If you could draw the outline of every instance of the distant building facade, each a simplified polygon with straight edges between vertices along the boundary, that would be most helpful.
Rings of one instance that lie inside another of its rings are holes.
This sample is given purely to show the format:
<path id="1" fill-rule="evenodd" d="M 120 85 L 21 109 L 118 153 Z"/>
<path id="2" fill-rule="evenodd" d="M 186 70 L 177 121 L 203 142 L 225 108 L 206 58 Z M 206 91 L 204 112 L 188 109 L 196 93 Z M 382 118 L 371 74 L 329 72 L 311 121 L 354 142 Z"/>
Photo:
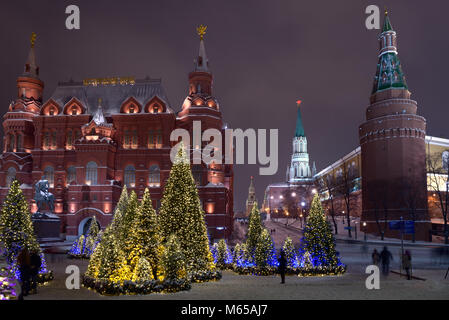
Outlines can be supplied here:
<path id="1" fill-rule="evenodd" d="M 300 100 L 297 103 L 297 116 L 295 134 L 292 140 L 292 151 L 291 162 L 287 169 L 285 182 L 275 183 L 268 185 L 265 191 L 262 210 L 266 213 L 269 218 L 283 217 L 287 216 L 294 217 L 300 217 L 310 204 L 313 193 L 312 191 L 315 190 L 314 180 L 314 176 L 316 172 L 315 163 L 310 168 L 310 161 L 307 146 L 307 138 L 305 134 L 301 113 L 300 104 Z"/>

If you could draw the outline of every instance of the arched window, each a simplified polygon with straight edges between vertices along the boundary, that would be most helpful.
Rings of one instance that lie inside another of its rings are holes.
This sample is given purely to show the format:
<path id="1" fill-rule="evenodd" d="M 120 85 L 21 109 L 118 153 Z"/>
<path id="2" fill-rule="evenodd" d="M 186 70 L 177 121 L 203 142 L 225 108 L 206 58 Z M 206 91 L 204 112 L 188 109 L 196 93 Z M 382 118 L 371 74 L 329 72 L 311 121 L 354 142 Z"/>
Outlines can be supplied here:
<path id="1" fill-rule="evenodd" d="M 13 167 L 9 167 L 7 171 L 6 182 L 6 187 L 10 187 L 10 184 L 11 186 L 13 180 L 15 179 L 16 175 L 16 169 Z"/>
<path id="2" fill-rule="evenodd" d="M 44 170 L 44 177 L 47 181 L 48 180 L 50 188 L 53 188 L 54 186 L 54 168 L 51 166 L 47 166 Z"/>
<path id="3" fill-rule="evenodd" d="M 193 165 L 192 168 L 192 174 L 196 185 L 199 186 L 203 185 L 203 169 L 202 165 Z"/>
<path id="4" fill-rule="evenodd" d="M 76 167 L 74 166 L 69 166 L 67 170 L 67 184 L 70 184 L 72 182 L 76 182 Z"/>
<path id="5" fill-rule="evenodd" d="M 124 184 L 128 187 L 135 187 L 135 170 L 134 166 L 130 165 L 126 167 L 124 173 Z"/>
<path id="6" fill-rule="evenodd" d="M 149 186 L 152 187 L 159 187 L 160 185 L 160 169 L 158 165 L 151 165 L 149 169 Z"/>
<path id="7" fill-rule="evenodd" d="M 86 184 L 89 185 L 96 185 L 97 183 L 97 175 L 98 167 L 96 163 L 92 161 L 86 164 Z"/>

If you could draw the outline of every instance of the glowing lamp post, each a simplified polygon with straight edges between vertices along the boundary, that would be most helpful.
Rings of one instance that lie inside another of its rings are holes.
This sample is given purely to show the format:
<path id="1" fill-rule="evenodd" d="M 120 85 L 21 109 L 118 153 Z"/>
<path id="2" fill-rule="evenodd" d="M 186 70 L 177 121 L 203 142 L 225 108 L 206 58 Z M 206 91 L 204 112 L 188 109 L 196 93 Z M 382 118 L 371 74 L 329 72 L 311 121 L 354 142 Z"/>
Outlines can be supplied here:
<path id="1" fill-rule="evenodd" d="M 366 232 L 366 224 L 367 226 L 366 222 L 363 222 L 364 237 L 364 241 L 366 242 L 367 241 Z"/>

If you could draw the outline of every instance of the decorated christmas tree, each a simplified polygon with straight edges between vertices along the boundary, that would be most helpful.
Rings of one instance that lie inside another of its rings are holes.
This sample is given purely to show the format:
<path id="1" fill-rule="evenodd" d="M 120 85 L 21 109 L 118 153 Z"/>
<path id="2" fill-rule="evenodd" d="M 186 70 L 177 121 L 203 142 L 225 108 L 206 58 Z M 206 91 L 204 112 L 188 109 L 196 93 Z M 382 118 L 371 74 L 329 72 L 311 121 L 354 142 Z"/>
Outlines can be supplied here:
<path id="1" fill-rule="evenodd" d="M 296 254 L 294 245 L 292 239 L 289 237 L 288 236 L 285 240 L 282 248 L 285 254 L 285 255 L 287 262 L 287 266 L 291 268 L 294 268 L 296 264 L 297 254 Z"/>
<path id="2" fill-rule="evenodd" d="M 129 257 L 130 252 L 132 251 L 133 245 L 130 241 L 130 235 L 134 226 L 134 221 L 136 217 L 139 206 L 139 203 L 137 198 L 137 194 L 133 191 L 132 191 L 129 197 L 126 209 L 122 215 L 120 221 L 117 225 L 117 231 L 115 234 L 117 240 L 122 247 L 127 257 Z"/>
<path id="3" fill-rule="evenodd" d="M 95 216 L 93 216 L 90 222 L 89 230 L 88 231 L 87 235 L 92 238 L 95 239 L 97 238 L 99 231 L 99 229 L 97 221 Z"/>
<path id="4" fill-rule="evenodd" d="M 313 199 L 306 225 L 304 229 L 304 235 L 301 244 L 301 252 L 310 254 L 314 266 L 323 266 L 332 268 L 337 266 L 339 263 L 335 247 L 335 240 L 332 233 L 332 229 L 326 218 L 318 194 Z"/>
<path id="5" fill-rule="evenodd" d="M 184 148 L 180 147 L 175 159 L 168 179 L 165 187 L 158 217 L 160 224 L 161 237 L 163 242 L 167 242 L 169 237 L 174 234 L 177 238 L 186 261 L 187 270 L 194 273 L 198 271 L 209 271 L 214 268 L 213 257 L 209 249 L 209 243 L 205 221 L 204 212 L 202 208 L 197 189 Z"/>
<path id="6" fill-rule="evenodd" d="M 226 266 L 232 263 L 232 256 L 224 239 L 221 239 L 219 242 L 214 244 L 215 250 L 215 259 L 216 263 L 219 268 L 226 268 Z"/>
<path id="7" fill-rule="evenodd" d="M 8 263 L 13 263 L 20 250 L 23 248 L 27 248 L 30 252 L 33 250 L 41 250 L 35 236 L 31 216 L 26 199 L 21 190 L 18 180 L 14 180 L 11 185 L 10 189 L 4 201 L 2 209 L 0 212 L 0 241 L 5 246 Z"/>
<path id="8" fill-rule="evenodd" d="M 114 229 L 116 229 L 119 224 L 120 226 L 120 224 L 122 217 L 126 211 L 127 206 L 128 204 L 129 196 L 128 194 L 126 185 L 125 185 L 122 190 L 120 197 L 115 209 L 112 224 L 111 224 Z"/>
<path id="9" fill-rule="evenodd" d="M 273 267 L 277 265 L 276 250 L 274 244 L 270 235 L 267 229 L 263 229 L 263 230 L 257 242 L 255 252 L 254 259 L 257 267 L 263 269 L 269 267 Z"/>
<path id="10" fill-rule="evenodd" d="M 115 282 L 122 282 L 126 280 L 130 280 L 132 275 L 129 267 L 126 263 L 125 256 L 119 242 L 115 237 L 114 233 L 111 227 L 108 227 L 104 233 L 101 241 L 95 250 L 90 260 L 86 275 L 98 279 L 106 279 Z"/>
<path id="11" fill-rule="evenodd" d="M 180 244 L 176 236 L 173 234 L 168 238 L 162 259 L 162 264 L 164 272 L 164 278 L 167 280 L 175 280 L 182 279 L 186 278 L 187 274 L 185 262 L 185 258 L 182 251 Z"/>
<path id="12" fill-rule="evenodd" d="M 159 260 L 159 246 L 160 242 L 159 237 L 159 232 L 156 213 L 153 208 L 149 190 L 145 189 L 144 195 L 136 213 L 131 230 L 130 231 L 127 245 L 130 249 L 128 260 L 130 263 L 131 268 L 136 268 L 139 261 L 144 257 L 146 262 L 150 264 L 153 275 L 156 279 Z"/>
<path id="13" fill-rule="evenodd" d="M 41 259 L 41 266 L 39 270 L 38 282 L 45 282 L 52 279 L 52 273 L 47 268 L 44 255 L 36 239 L 29 209 L 28 204 L 22 191 L 18 180 L 14 180 L 11 185 L 10 189 L 4 201 L 0 214 L 0 242 L 3 243 L 8 264 L 12 267 L 14 273 L 19 279 L 20 275 L 16 263 L 16 259 L 20 251 L 25 248 L 30 252 L 35 252 L 39 254 Z"/>
<path id="14" fill-rule="evenodd" d="M 249 224 L 246 243 L 248 252 L 249 253 L 251 257 L 254 257 L 255 251 L 258 241 L 263 229 L 261 218 L 257 202 L 255 202 L 250 214 L 249 219 Z"/>
<path id="15" fill-rule="evenodd" d="M 152 280 L 154 279 L 153 275 L 153 271 L 151 266 L 147 259 L 144 256 L 140 257 L 133 272 L 132 278 L 131 280 L 135 282 L 138 282 Z"/>

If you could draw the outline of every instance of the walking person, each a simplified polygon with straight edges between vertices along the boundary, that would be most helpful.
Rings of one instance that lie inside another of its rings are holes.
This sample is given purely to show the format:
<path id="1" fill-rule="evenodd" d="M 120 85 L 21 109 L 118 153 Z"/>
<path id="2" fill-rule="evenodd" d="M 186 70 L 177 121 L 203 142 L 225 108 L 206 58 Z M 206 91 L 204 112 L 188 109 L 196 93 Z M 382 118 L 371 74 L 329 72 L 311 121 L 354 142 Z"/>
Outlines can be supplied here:
<path id="1" fill-rule="evenodd" d="M 378 264 L 379 266 L 380 259 L 380 255 L 378 251 L 376 250 L 378 249 L 374 249 L 372 255 L 372 264 L 377 266 Z"/>
<path id="2" fill-rule="evenodd" d="M 407 275 L 407 280 L 411 280 L 411 267 L 412 269 L 411 260 L 411 254 L 409 250 L 406 250 L 404 254 L 402 256 L 402 266 L 405 270 Z"/>
<path id="3" fill-rule="evenodd" d="M 285 274 L 287 266 L 287 262 L 284 250 L 282 249 L 281 248 L 280 255 L 280 256 L 278 260 L 279 264 L 278 270 L 280 274 L 281 278 L 281 284 L 285 284 Z"/>
<path id="4" fill-rule="evenodd" d="M 27 248 L 23 248 L 20 252 L 17 258 L 17 263 L 19 270 L 20 274 L 21 286 L 21 291 L 23 296 L 27 296 L 29 294 L 30 286 L 30 256 L 29 252 Z"/>
<path id="5" fill-rule="evenodd" d="M 33 294 L 37 293 L 37 282 L 39 271 L 41 267 L 42 262 L 41 258 L 37 249 L 33 249 L 30 256 L 30 273 L 31 283 L 30 287 L 32 291 Z"/>
<path id="6" fill-rule="evenodd" d="M 380 255 L 381 259 L 382 267 L 382 271 L 385 276 L 387 276 L 389 273 L 390 260 L 393 260 L 393 257 L 391 253 L 387 248 L 385 245 Z"/>

